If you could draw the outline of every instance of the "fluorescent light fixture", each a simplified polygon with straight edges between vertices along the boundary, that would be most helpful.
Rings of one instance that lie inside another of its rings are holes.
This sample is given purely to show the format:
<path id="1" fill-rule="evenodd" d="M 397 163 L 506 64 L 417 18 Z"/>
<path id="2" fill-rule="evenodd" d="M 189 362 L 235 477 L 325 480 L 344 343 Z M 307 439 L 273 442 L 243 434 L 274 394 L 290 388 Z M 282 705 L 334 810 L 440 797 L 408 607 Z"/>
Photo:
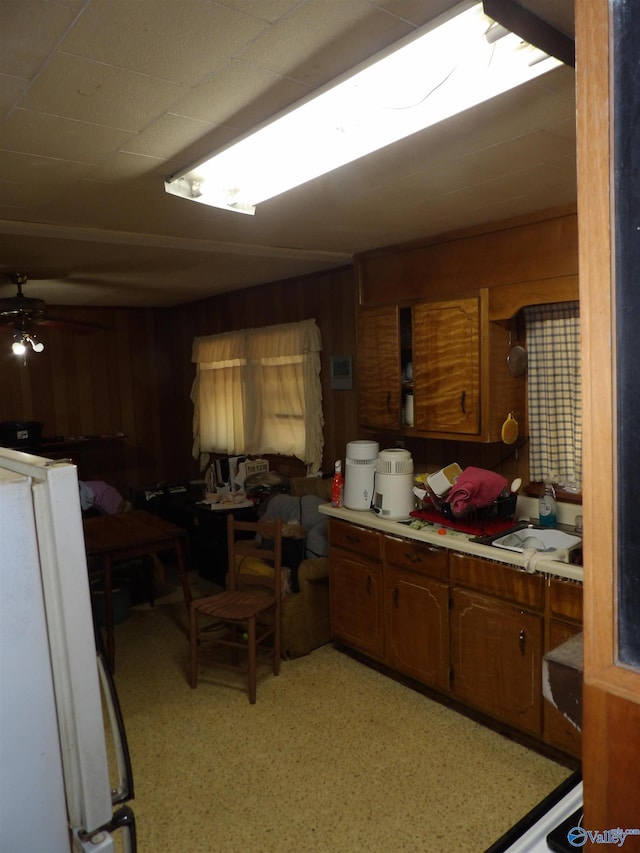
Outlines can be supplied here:
<path id="1" fill-rule="evenodd" d="M 483 13 L 482 2 L 465 3 L 386 51 L 310 96 L 201 163 L 170 177 L 165 183 L 166 191 L 190 200 L 237 212 L 255 214 L 255 205 L 492 98 L 541 75 L 561 64 L 560 60 L 550 57 L 497 25 Z"/>

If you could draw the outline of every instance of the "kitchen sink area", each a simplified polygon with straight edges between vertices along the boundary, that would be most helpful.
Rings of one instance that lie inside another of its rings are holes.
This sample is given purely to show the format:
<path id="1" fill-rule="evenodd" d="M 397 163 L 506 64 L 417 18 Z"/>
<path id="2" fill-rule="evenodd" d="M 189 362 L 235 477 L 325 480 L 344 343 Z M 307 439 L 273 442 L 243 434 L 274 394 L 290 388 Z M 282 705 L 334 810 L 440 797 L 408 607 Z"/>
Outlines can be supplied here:
<path id="1" fill-rule="evenodd" d="M 568 562 L 577 565 L 582 565 L 582 538 L 576 533 L 574 528 L 560 525 L 552 528 L 534 524 L 530 522 L 521 522 L 509 530 L 487 536 L 472 537 L 469 541 L 480 544 L 521 553 L 532 550 L 537 552 L 551 554 L 557 551 L 568 551 Z"/>

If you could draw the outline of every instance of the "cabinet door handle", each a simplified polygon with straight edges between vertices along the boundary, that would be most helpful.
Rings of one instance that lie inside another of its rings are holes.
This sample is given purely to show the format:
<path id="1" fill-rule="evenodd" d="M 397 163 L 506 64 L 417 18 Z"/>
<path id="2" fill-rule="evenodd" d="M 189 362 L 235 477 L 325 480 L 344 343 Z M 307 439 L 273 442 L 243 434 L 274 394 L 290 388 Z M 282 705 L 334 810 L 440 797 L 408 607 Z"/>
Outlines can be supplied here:
<path id="1" fill-rule="evenodd" d="M 463 414 L 466 414 L 466 391 L 462 391 L 460 398 L 460 404 L 461 410 Z"/>
<path id="2" fill-rule="evenodd" d="M 367 575 L 366 590 L 368 595 L 372 594 L 371 593 L 372 582 L 371 575 L 369 574 Z"/>
<path id="3" fill-rule="evenodd" d="M 524 629 L 520 629 L 519 638 L 518 640 L 521 653 L 524 657 L 526 648 L 526 634 Z"/>
<path id="4" fill-rule="evenodd" d="M 390 412 L 391 410 L 391 394 L 389 391 L 387 394 L 387 401 L 386 403 L 387 407 L 387 411 Z"/>
<path id="5" fill-rule="evenodd" d="M 399 606 L 399 591 L 398 587 L 395 587 L 393 591 L 393 603 L 396 608 L 400 607 Z"/>

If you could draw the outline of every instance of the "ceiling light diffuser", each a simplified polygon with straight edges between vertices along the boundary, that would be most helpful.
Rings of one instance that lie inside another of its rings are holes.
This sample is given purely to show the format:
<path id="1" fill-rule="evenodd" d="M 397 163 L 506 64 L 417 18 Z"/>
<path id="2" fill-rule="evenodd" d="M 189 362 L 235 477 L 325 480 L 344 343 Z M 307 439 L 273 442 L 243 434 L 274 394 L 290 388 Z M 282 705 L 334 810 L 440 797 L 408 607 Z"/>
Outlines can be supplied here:
<path id="1" fill-rule="evenodd" d="M 550 71 L 562 63 L 496 25 L 484 12 L 482 2 L 466 3 L 336 81 L 199 164 L 174 175 L 164 182 L 166 191 L 190 200 L 237 212 L 253 214 L 257 204 L 457 114 Z"/>

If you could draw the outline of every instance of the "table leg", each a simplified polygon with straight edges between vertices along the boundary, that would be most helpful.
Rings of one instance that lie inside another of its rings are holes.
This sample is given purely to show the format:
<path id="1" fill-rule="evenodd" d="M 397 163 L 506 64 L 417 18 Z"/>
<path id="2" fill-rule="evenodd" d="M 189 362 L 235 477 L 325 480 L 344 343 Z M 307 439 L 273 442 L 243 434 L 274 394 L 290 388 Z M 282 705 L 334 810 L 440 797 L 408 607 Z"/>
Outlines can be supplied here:
<path id="1" fill-rule="evenodd" d="M 186 606 L 189 612 L 192 597 L 189 585 L 182 543 L 178 538 L 175 543 L 175 547 L 178 563 L 178 569 L 181 582 Z"/>

